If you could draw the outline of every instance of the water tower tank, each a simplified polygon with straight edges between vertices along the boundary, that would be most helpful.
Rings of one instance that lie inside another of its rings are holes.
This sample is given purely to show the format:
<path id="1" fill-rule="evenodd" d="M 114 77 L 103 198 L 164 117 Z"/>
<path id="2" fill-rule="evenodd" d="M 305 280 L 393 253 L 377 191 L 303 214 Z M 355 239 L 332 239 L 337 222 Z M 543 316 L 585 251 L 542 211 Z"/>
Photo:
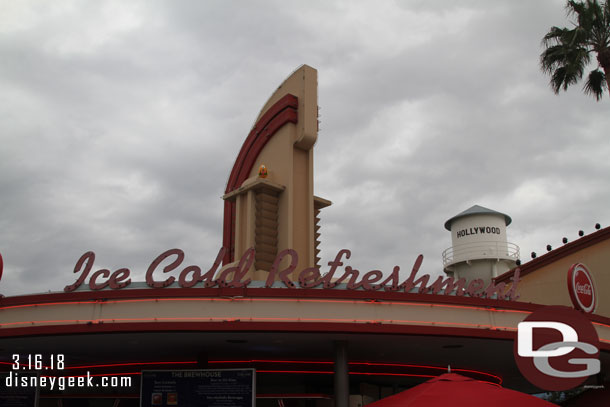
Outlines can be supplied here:
<path id="1" fill-rule="evenodd" d="M 444 270 L 450 276 L 457 278 L 464 278 L 468 280 L 480 278 L 487 282 L 493 278 L 515 267 L 519 256 L 519 247 L 507 241 L 506 228 L 512 221 L 508 215 L 477 205 L 475 205 L 446 221 L 444 227 L 452 233 L 452 246 L 442 253 Z"/>

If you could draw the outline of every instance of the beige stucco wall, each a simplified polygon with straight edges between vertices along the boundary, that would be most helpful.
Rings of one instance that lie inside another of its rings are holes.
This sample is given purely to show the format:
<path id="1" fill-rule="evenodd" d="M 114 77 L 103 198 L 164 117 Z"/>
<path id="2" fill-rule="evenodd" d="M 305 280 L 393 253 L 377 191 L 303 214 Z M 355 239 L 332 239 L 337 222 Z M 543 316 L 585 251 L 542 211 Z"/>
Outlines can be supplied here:
<path id="1" fill-rule="evenodd" d="M 520 284 L 519 293 L 521 294 L 520 301 L 553 305 L 564 305 L 572 307 L 567 284 L 567 274 L 570 267 L 577 262 L 585 265 L 593 276 L 597 297 L 597 307 L 595 314 L 610 317 L 610 240 L 606 240 L 566 256 L 523 276 Z"/>

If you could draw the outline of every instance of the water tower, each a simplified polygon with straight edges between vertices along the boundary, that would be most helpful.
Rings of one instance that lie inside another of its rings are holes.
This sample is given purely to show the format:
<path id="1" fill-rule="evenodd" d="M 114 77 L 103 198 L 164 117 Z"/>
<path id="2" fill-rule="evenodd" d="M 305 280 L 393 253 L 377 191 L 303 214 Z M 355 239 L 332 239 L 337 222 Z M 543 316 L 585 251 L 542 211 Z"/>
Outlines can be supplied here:
<path id="1" fill-rule="evenodd" d="M 445 228 L 451 232 L 453 245 L 442 253 L 444 271 L 450 276 L 470 280 L 480 278 L 487 283 L 493 278 L 515 267 L 519 256 L 519 246 L 507 241 L 506 228 L 512 221 L 508 215 L 477 205 L 470 208 L 458 214 L 445 222 Z"/>

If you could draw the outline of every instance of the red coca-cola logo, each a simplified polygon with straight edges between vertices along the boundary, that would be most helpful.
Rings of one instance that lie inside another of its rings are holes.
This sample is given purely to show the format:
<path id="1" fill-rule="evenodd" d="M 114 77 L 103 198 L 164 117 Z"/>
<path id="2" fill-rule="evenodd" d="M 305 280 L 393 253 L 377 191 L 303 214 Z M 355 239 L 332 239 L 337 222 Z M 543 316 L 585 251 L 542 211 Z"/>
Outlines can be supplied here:
<path id="1" fill-rule="evenodd" d="M 594 312 L 596 305 L 596 294 L 592 276 L 584 264 L 576 263 L 568 270 L 568 287 L 571 300 L 575 308 L 588 313 Z"/>

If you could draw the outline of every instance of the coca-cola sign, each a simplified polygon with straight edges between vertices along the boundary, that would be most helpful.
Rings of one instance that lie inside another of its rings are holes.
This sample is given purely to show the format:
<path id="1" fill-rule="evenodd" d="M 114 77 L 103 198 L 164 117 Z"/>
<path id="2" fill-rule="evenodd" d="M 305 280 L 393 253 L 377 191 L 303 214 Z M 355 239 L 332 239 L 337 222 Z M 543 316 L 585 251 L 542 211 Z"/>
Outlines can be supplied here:
<path id="1" fill-rule="evenodd" d="M 596 294 L 593 279 L 591 274 L 585 265 L 578 263 L 573 265 L 572 265 L 568 272 L 567 280 L 568 284 L 568 288 L 571 300 L 575 308 L 591 314 L 595 311 L 596 303 Z"/>
<path id="2" fill-rule="evenodd" d="M 328 262 L 329 269 L 323 275 L 318 267 L 297 268 L 299 255 L 295 250 L 287 249 L 278 253 L 270 269 L 264 287 L 271 288 L 277 280 L 285 287 L 310 289 L 315 288 L 333 289 L 343 283 L 347 290 L 386 291 L 396 291 L 438 294 L 514 300 L 519 297 L 517 292 L 520 270 L 516 269 L 509 285 L 492 281 L 486 284 L 481 278 L 467 282 L 463 277 L 457 280 L 452 277 L 439 276 L 435 279 L 428 274 L 417 275 L 424 257 L 420 254 L 415 261 L 408 277 L 402 281 L 399 274 L 400 266 L 395 266 L 390 274 L 385 276 L 381 270 L 373 270 L 363 273 L 348 265 L 339 270 L 351 256 L 351 252 L 346 249 L 339 250 L 333 261 Z M 154 259 L 146 271 L 145 277 L 147 285 L 152 288 L 165 288 L 176 284 L 181 288 L 201 287 L 210 288 L 214 287 L 243 288 L 248 287 L 252 280 L 246 276 L 254 263 L 255 253 L 253 248 L 246 250 L 239 262 L 230 267 L 219 269 L 221 261 L 225 253 L 225 248 L 221 248 L 212 266 L 205 272 L 197 265 L 182 266 L 185 256 L 181 249 L 171 249 L 161 254 Z M 92 272 L 95 259 L 94 252 L 87 252 L 79 258 L 73 272 L 78 274 L 77 280 L 64 288 L 64 292 L 71 292 L 83 285 L 88 285 L 90 290 L 121 289 L 131 284 L 130 269 L 120 268 L 113 272 L 107 269 L 102 269 Z M 291 276 L 297 276 L 296 280 L 292 281 Z"/>

